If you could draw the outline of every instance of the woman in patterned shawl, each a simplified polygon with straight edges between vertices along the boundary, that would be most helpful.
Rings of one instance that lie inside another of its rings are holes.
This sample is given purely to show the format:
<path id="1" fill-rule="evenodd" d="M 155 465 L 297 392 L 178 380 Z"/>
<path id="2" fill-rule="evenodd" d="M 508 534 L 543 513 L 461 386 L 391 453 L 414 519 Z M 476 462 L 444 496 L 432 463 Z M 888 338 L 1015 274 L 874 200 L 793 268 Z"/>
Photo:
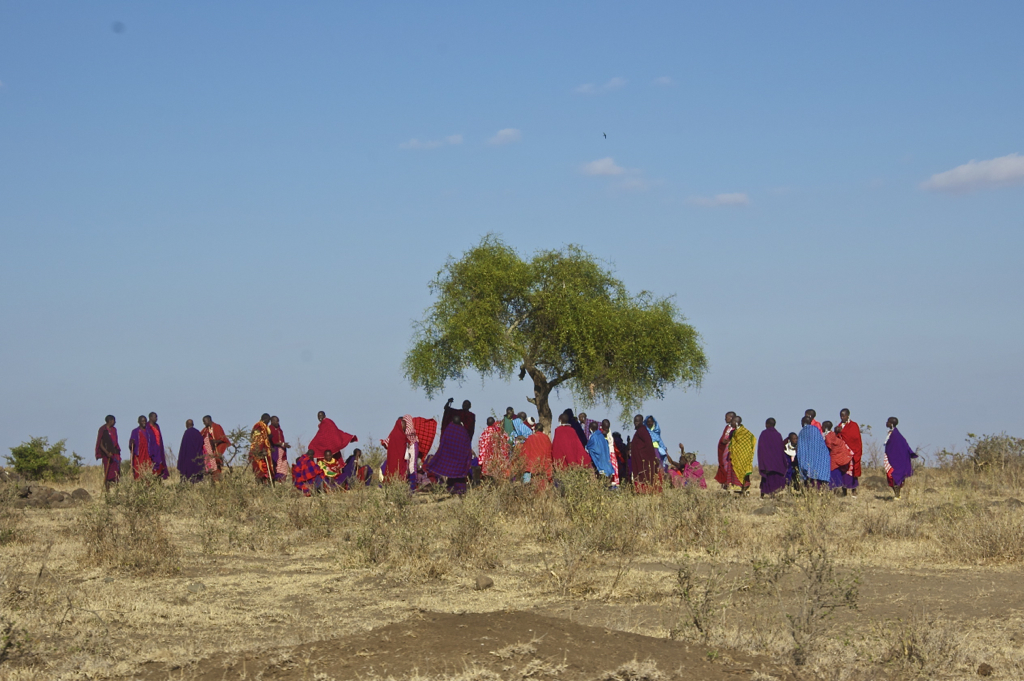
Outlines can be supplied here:
<path id="1" fill-rule="evenodd" d="M 808 485 L 819 488 L 827 484 L 830 479 L 831 469 L 831 457 L 821 430 L 816 426 L 812 424 L 812 418 L 805 415 L 802 420 L 802 428 L 798 436 L 797 449 L 797 461 L 801 474 Z"/>
<path id="2" fill-rule="evenodd" d="M 733 472 L 736 479 L 735 484 L 739 484 L 741 494 L 746 493 L 749 488 L 753 467 L 753 459 L 756 448 L 756 436 L 742 425 L 742 418 L 736 415 L 733 422 L 734 429 L 729 446 L 730 458 Z"/>

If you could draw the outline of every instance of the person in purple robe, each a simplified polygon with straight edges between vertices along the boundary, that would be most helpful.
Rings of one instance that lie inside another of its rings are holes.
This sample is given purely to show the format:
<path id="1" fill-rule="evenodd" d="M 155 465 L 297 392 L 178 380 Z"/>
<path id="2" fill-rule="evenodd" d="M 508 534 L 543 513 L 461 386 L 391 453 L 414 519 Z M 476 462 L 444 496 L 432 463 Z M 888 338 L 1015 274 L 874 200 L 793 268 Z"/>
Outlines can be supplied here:
<path id="1" fill-rule="evenodd" d="M 785 444 L 783 438 L 776 428 L 776 421 L 773 417 L 766 420 L 765 428 L 759 436 L 757 454 L 759 471 L 761 478 L 760 489 L 762 498 L 782 490 L 787 485 L 787 474 L 789 467 L 789 458 L 785 452 Z"/>
<path id="2" fill-rule="evenodd" d="M 177 467 L 182 481 L 187 481 L 193 483 L 199 482 L 203 478 L 205 467 L 203 448 L 204 443 L 202 433 L 194 427 L 193 419 L 188 419 L 178 452 Z"/>
<path id="3" fill-rule="evenodd" d="M 158 416 L 155 412 L 150 412 L 148 416 L 148 431 L 147 436 L 149 440 L 149 453 L 153 466 L 153 470 L 154 474 L 164 479 L 169 478 L 169 472 L 166 461 L 166 452 L 165 445 L 161 430 L 157 422 Z"/>
<path id="4" fill-rule="evenodd" d="M 473 454 L 471 440 L 467 431 L 462 425 L 460 414 L 453 414 L 451 425 L 460 427 L 448 427 L 442 433 L 437 451 L 426 464 L 427 471 L 433 474 L 447 479 L 447 488 L 451 494 L 465 494 L 467 487 L 467 483 Z"/>
<path id="5" fill-rule="evenodd" d="M 107 415 L 103 426 L 99 428 L 95 450 L 96 459 L 101 460 L 104 471 L 104 489 L 108 492 L 112 485 L 119 481 L 120 473 L 121 454 L 116 427 L 116 418 L 112 415 Z"/>
<path id="6" fill-rule="evenodd" d="M 901 491 L 907 478 L 913 476 L 913 465 L 912 460 L 919 457 L 909 445 L 904 437 L 897 428 L 899 422 L 897 417 L 890 417 L 887 422 L 889 431 L 885 441 L 885 458 L 884 463 L 888 484 L 893 490 L 896 499 L 901 499 Z"/>
<path id="7" fill-rule="evenodd" d="M 359 485 L 369 485 L 372 479 L 372 473 L 370 467 L 362 465 L 362 453 L 361 449 L 356 448 L 346 460 L 344 467 L 340 475 L 338 484 L 345 489 L 351 489 Z"/>

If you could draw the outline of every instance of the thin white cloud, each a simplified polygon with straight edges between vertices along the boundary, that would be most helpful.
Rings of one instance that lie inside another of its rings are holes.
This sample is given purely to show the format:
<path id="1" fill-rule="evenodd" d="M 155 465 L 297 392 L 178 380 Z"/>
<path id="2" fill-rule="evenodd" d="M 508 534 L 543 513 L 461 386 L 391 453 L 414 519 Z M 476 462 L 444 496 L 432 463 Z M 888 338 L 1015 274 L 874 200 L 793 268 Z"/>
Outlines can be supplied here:
<path id="1" fill-rule="evenodd" d="M 405 149 L 431 149 L 439 147 L 443 144 L 441 141 L 421 141 L 415 138 L 413 138 L 408 141 L 400 144 L 398 148 Z"/>
<path id="2" fill-rule="evenodd" d="M 624 87 L 627 83 L 626 79 L 619 77 L 614 77 L 605 83 L 600 85 L 596 85 L 591 83 L 583 84 L 578 86 L 573 90 L 577 94 L 600 94 L 616 90 Z"/>
<path id="3" fill-rule="evenodd" d="M 399 144 L 399 149 L 425 150 L 434 149 L 448 145 L 460 145 L 463 141 L 463 136 L 460 134 L 455 134 L 446 137 L 442 140 L 420 140 L 416 138 L 412 138 L 406 142 Z"/>
<path id="4" fill-rule="evenodd" d="M 522 136 L 521 130 L 513 128 L 507 128 L 498 131 L 493 137 L 488 140 L 488 144 L 498 146 L 517 142 L 521 140 Z"/>
<path id="5" fill-rule="evenodd" d="M 1002 157 L 980 161 L 973 160 L 947 171 L 936 174 L 920 185 L 923 190 L 960 194 L 968 193 L 973 191 L 1007 186 L 1024 183 L 1024 157 L 1013 153 Z"/>
<path id="6" fill-rule="evenodd" d="M 747 193 L 723 193 L 712 196 L 692 196 L 686 200 L 693 205 L 708 207 L 729 206 L 748 205 L 750 202 Z"/>
<path id="7" fill-rule="evenodd" d="M 630 177 L 619 182 L 614 188 L 622 191 L 633 192 L 644 192 L 650 190 L 652 186 L 662 183 L 659 181 L 651 181 L 642 177 Z"/>
<path id="8" fill-rule="evenodd" d="M 674 85 L 675 81 L 671 77 L 667 76 L 660 76 L 662 77 L 655 78 L 653 82 L 656 85 L 665 87 Z"/>
<path id="9" fill-rule="evenodd" d="M 607 157 L 582 165 L 581 172 L 586 175 L 593 176 L 615 176 L 624 174 L 627 170 L 616 164 L 612 157 Z"/>

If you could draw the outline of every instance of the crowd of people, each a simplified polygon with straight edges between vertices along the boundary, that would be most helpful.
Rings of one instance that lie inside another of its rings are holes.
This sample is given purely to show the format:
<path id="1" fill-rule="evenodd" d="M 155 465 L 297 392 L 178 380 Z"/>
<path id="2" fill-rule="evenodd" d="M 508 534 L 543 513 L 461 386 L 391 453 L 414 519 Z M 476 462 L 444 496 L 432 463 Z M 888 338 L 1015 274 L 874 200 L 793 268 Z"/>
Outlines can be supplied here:
<path id="1" fill-rule="evenodd" d="M 742 418 L 732 411 L 726 413 L 724 429 L 718 444 L 718 469 L 715 478 L 725 491 L 735 487 L 743 494 L 750 488 L 755 450 L 760 476 L 761 497 L 777 493 L 789 485 L 798 490 L 802 486 L 833 489 L 844 495 L 857 496 L 862 469 L 863 445 L 861 427 L 851 419 L 851 410 L 844 408 L 839 413 L 839 423 L 834 425 L 831 421 L 817 422 L 815 409 L 808 409 L 802 417 L 800 432 L 791 432 L 784 438 L 776 428 L 776 419 L 767 419 L 764 430 L 757 437 L 743 425 Z M 899 418 L 891 417 L 886 421 L 888 430 L 884 446 L 884 466 L 888 484 L 898 500 L 907 477 L 913 476 L 913 459 L 918 457 L 898 429 Z"/>
<path id="2" fill-rule="evenodd" d="M 430 453 L 439 427 L 435 419 L 405 415 L 398 417 L 388 437 L 379 441 L 387 456 L 380 467 L 365 465 L 359 447 L 346 456 L 343 451 L 359 438 L 340 429 L 323 411 L 318 413 L 318 432 L 291 465 L 287 457 L 291 445 L 286 441 L 278 417 L 265 413 L 253 427 L 248 438 L 248 461 L 258 481 L 264 484 L 291 484 L 305 496 L 398 480 L 408 482 L 411 492 L 443 486 L 453 494 L 464 494 L 468 486 L 489 478 L 504 478 L 541 488 L 553 482 L 557 470 L 574 467 L 587 470 L 614 490 L 626 484 L 637 493 L 659 492 L 666 485 L 706 487 L 704 468 L 680 443 L 678 458 L 671 457 L 655 417 L 638 415 L 633 420 L 634 432 L 623 440 L 621 433 L 612 431 L 610 419 L 596 420 L 568 408 L 561 413 L 550 437 L 535 419 L 508 406 L 502 418 L 488 417 L 473 450 L 477 419 L 468 400 L 457 410 L 450 398 L 443 408 L 438 448 Z M 850 410 L 843 409 L 835 426 L 829 421 L 818 423 L 815 411 L 809 408 L 802 419 L 800 431 L 782 436 L 771 417 L 758 437 L 745 427 L 741 417 L 730 410 L 718 446 L 718 468 L 714 479 L 725 491 L 749 492 L 756 453 L 762 498 L 787 488 L 826 488 L 856 496 L 862 471 L 863 446 L 860 426 L 850 419 Z M 206 415 L 199 430 L 189 418 L 176 458 L 181 480 L 195 483 L 205 479 L 217 485 L 226 466 L 224 454 L 232 445 L 223 428 Z M 166 479 L 169 475 L 164 438 L 155 412 L 140 417 L 128 440 L 133 478 Z M 913 474 L 912 460 L 918 456 L 898 430 L 898 418 L 890 417 L 885 444 L 885 470 L 889 485 L 898 499 L 906 479 Z M 108 488 L 119 480 L 122 459 L 114 415 L 109 415 L 97 433 L 96 458 L 103 463 L 105 484 Z"/>

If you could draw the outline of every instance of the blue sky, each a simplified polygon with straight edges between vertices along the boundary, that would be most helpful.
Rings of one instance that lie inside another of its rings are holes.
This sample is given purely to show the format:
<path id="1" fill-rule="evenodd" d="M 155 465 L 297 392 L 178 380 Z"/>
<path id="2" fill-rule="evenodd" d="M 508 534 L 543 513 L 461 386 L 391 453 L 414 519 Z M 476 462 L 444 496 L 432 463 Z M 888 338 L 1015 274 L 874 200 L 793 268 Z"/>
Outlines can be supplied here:
<path id="1" fill-rule="evenodd" d="M 0 2 L 0 318 L 5 320 L 0 356 L 0 452 L 36 434 L 68 439 L 70 447 L 90 458 L 96 430 L 109 411 L 126 434 L 137 415 L 155 409 L 173 446 L 186 419 L 209 413 L 226 426 L 253 423 L 264 410 L 280 415 L 287 437 L 309 440 L 320 408 L 362 439 L 385 436 L 397 415 L 441 412 L 402 380 L 400 365 L 415 320 L 431 302 L 426 285 L 444 261 L 494 231 L 525 253 L 575 242 L 609 262 L 631 290 L 671 295 L 705 339 L 711 369 L 700 391 L 672 393 L 644 407 L 660 419 L 667 443 L 683 442 L 710 461 L 725 410 L 737 410 L 756 431 L 769 415 L 791 431 L 807 406 L 833 421 L 843 406 L 877 430 L 895 413 L 913 446 L 958 447 L 968 432 L 1022 434 L 1024 158 L 1024 50 L 1019 49 L 1022 3 L 227 3 Z M 524 404 L 529 385 L 472 380 L 449 394 L 474 400 L 478 414 Z"/>

